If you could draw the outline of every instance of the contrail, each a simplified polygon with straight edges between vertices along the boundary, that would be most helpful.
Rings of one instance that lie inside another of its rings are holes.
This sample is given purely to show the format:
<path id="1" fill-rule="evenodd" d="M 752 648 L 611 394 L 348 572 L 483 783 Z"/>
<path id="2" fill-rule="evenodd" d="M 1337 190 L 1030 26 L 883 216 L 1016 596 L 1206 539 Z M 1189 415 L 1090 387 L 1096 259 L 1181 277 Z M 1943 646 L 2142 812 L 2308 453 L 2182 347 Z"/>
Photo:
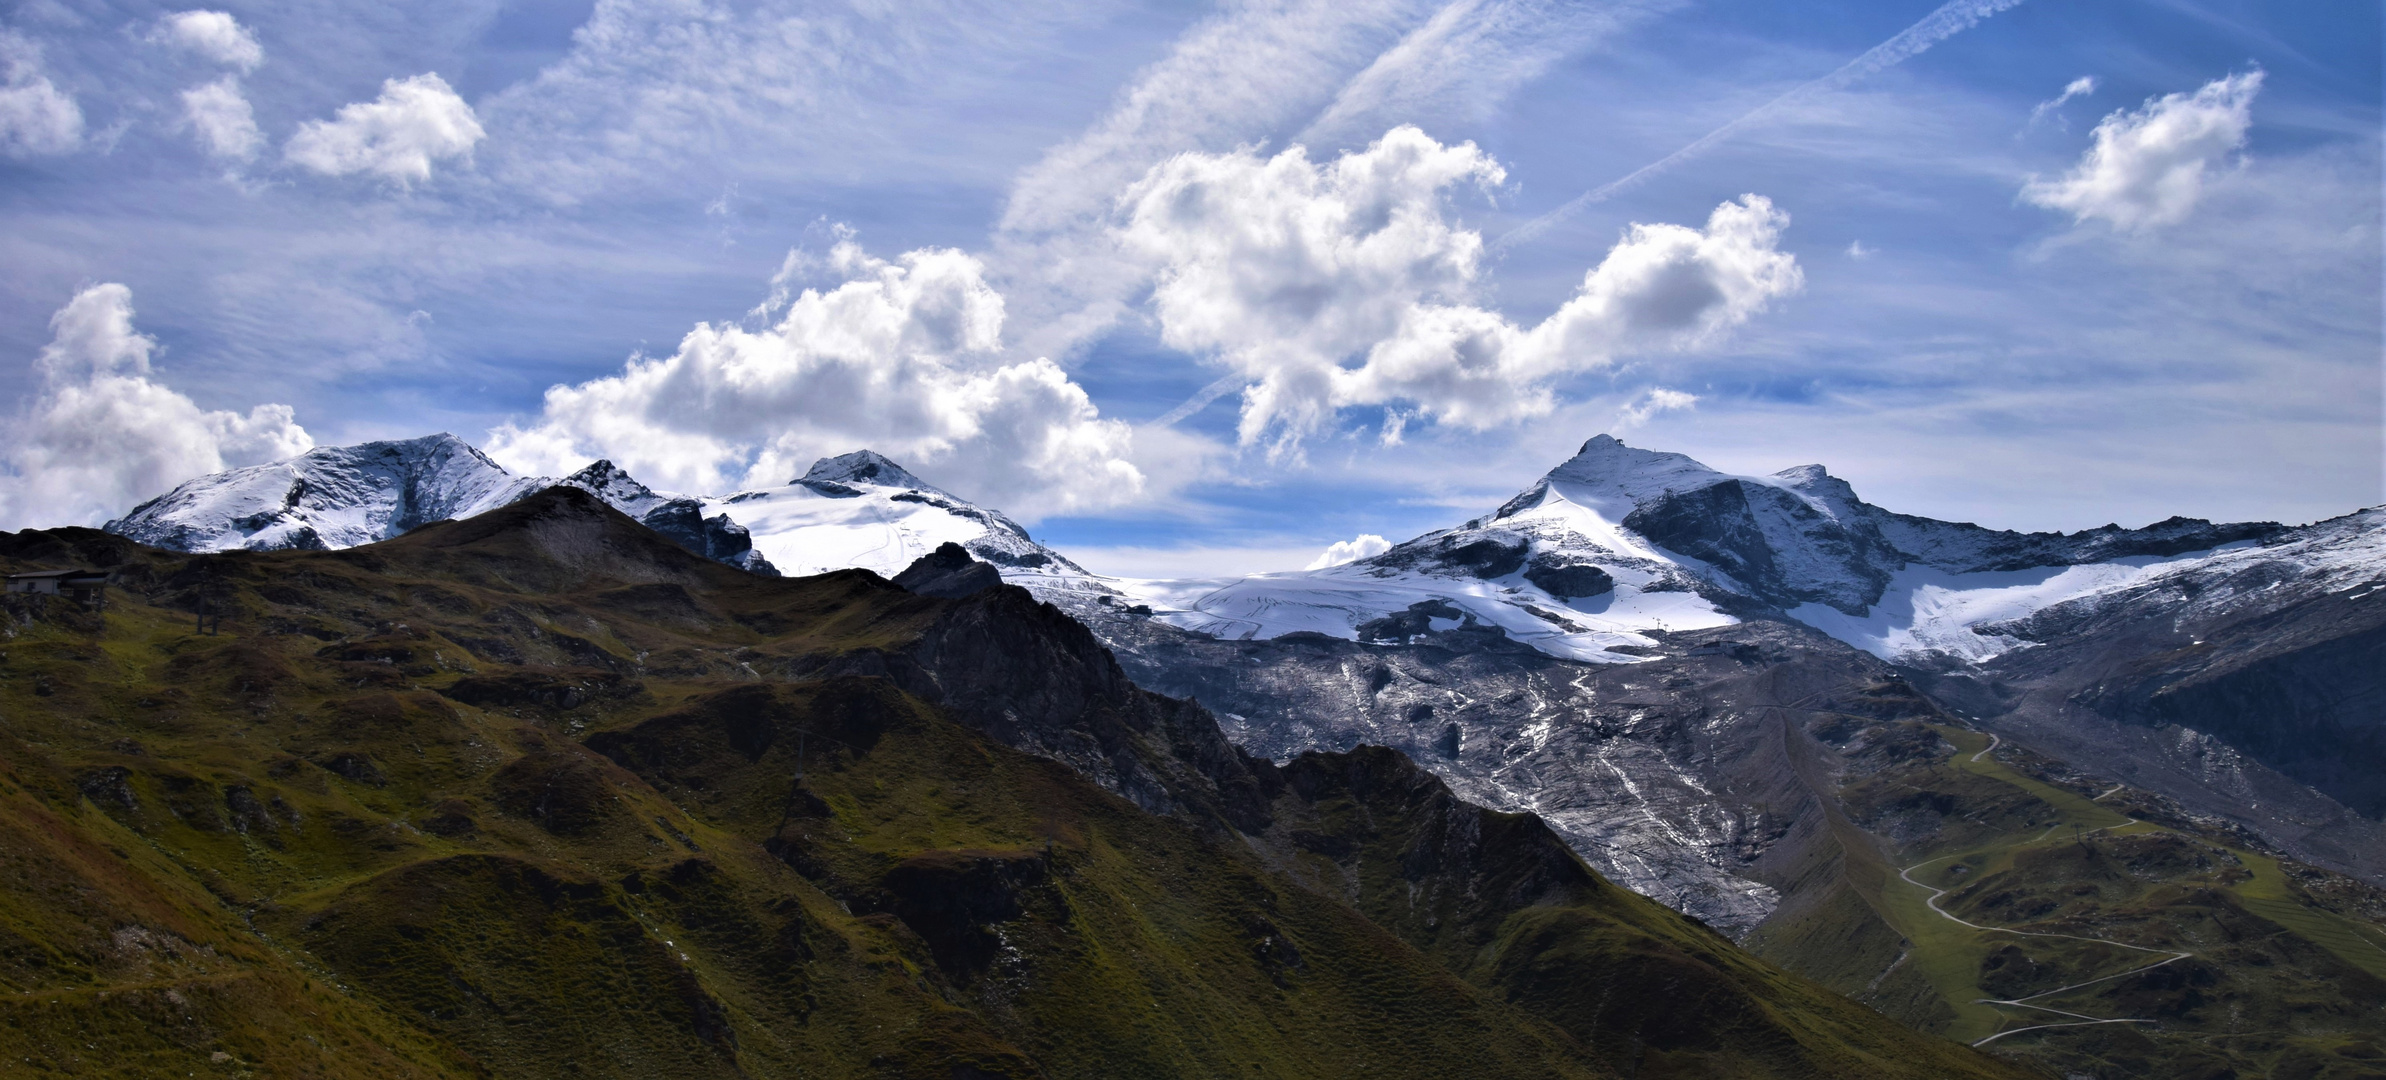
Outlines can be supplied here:
<path id="1" fill-rule="evenodd" d="M 1167 428 L 1199 411 L 1226 394 L 1241 389 L 1252 381 L 1249 377 L 1239 374 L 1229 374 L 1208 385 L 1180 405 L 1145 425 L 1152 428 Z"/>
<path id="2" fill-rule="evenodd" d="M 1496 252 L 1533 239 L 1583 210 L 1701 153 L 1716 144 L 1792 105 L 1820 94 L 1841 89 L 1910 58 L 2000 12 L 2019 5 L 2024 0 L 1951 0 L 1902 32 L 1824 76 L 1790 90 L 1678 150 L 1619 179 L 1589 191 L 1499 237 L 1491 247 Z"/>

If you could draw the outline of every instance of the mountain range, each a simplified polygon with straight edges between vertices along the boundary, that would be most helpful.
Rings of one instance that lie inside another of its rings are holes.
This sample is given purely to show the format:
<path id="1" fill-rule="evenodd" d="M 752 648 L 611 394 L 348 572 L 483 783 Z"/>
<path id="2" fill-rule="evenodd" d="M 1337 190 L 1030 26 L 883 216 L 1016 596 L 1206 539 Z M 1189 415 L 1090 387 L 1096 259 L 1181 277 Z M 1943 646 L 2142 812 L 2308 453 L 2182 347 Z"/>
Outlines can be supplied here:
<path id="1" fill-rule="evenodd" d="M 1747 947 L 1925 1030 L 1996 1040 L 1999 1051 L 2090 1076 L 2139 1054 L 2181 1068 L 2271 1069 L 2298 1053 L 2335 1053 L 2324 1033 L 2248 1050 L 2211 1011 L 2280 997 L 2246 982 L 2252 960 L 2217 963 L 2200 1005 L 2173 1004 L 2178 1038 L 2132 1045 L 2124 1023 L 2005 1039 L 2038 1004 L 1987 1005 L 2011 963 L 1986 930 L 1949 939 L 1931 873 L 1964 872 L 2059 898 L 1996 924 L 2103 941 L 2241 934 L 2228 920 L 2264 925 L 2309 948 L 2277 970 L 2357 972 L 2317 1014 L 2386 1017 L 2386 999 L 2360 980 L 2386 974 L 2375 887 L 2386 871 L 2386 590 L 2386 508 L 2301 527 L 2173 519 L 2144 528 L 2025 534 L 1898 514 L 1868 504 L 1820 465 L 1742 477 L 1600 436 L 1496 510 L 1341 567 L 1200 581 L 1129 581 L 1090 574 L 998 514 L 943 492 L 867 450 L 824 460 L 785 487 L 700 498 L 653 493 L 603 462 L 567 479 L 693 553 L 733 565 L 809 574 L 852 566 L 888 577 L 950 542 L 1087 627 L 1137 685 L 1206 703 L 1230 742 L 1274 761 L 1387 745 L 1431 770 L 1456 798 L 1536 817 L 1601 874 L 1714 926 Z M 356 447 L 193 481 L 108 526 L 148 545 L 180 550 L 340 547 L 487 510 L 546 483 L 512 477 L 450 436 Z M 2059 870 L 2048 846 L 2065 825 L 2131 850 Z M 2029 957 L 2047 975 L 2110 976 L 2119 944 L 2096 956 Z M 2139 989 L 2151 975 L 2097 985 Z"/>
<path id="2" fill-rule="evenodd" d="M 0 564 L 105 566 L 115 581 L 106 607 L 10 594 L 0 686 L 0 1053 L 35 1074 L 387 1077 L 1367 1077 L 2026 1077 L 2018 1065 L 1904 1027 L 1598 876 L 1536 818 L 1474 807 L 1398 752 L 1377 746 L 1271 762 L 1236 750 L 1203 707 L 1137 688 L 1084 626 L 943 545 L 898 578 L 977 587 L 924 596 L 863 570 L 775 579 L 697 556 L 574 485 L 556 485 L 494 510 L 349 549 L 173 553 L 84 528 L 0 535 Z M 230 616 L 216 634 L 197 630 L 202 603 Z"/>

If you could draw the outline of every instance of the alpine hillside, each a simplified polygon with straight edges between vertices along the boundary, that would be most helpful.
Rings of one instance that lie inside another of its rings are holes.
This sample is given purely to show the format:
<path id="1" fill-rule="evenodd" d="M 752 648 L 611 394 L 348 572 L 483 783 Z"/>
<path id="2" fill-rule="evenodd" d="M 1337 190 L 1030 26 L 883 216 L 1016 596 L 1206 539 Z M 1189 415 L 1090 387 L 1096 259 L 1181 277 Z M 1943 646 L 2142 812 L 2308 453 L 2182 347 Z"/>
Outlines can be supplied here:
<path id="1" fill-rule="evenodd" d="M 1174 583 L 1098 578 L 1039 544 L 998 513 L 968 504 L 869 451 L 824 460 L 788 487 L 704 499 L 704 512 L 741 524 L 772 562 L 803 571 L 859 566 L 962 596 L 999 579 L 1023 586 L 1087 626 L 1135 683 L 1204 703 L 1231 744 L 1278 763 L 1375 744 L 1404 751 L 1464 801 L 1536 817 L 1599 873 L 1907 1022 L 2070 1073 L 2128 1075 L 2132 1067 L 2259 1072 L 2338 1054 L 2338 1034 L 2386 1018 L 2385 931 L 2386 830 L 2379 822 L 2382 535 L 2378 510 L 2302 527 L 2172 520 L 2144 528 L 2029 535 L 1897 514 L 1869 505 L 1819 465 L 1742 477 L 1600 436 L 1494 511 L 1371 558 L 1322 570 Z M 2047 989 L 2081 983 L 2110 1002 L 2000 995 L 2016 962 L 2014 943 Z M 1962 883 L 2001 881 L 1999 918 L 1950 915 Z M 2268 951 L 2190 947 L 2267 934 Z M 2137 972 L 2120 962 L 2144 952 L 2165 965 Z M 2277 1039 L 2239 1037 L 2259 1015 Z"/>
<path id="2" fill-rule="evenodd" d="M 1892 1021 L 1599 877 L 1534 817 L 1471 806 L 1394 750 L 1372 747 L 1271 762 L 1238 752 L 1200 705 L 1138 689 L 1084 627 L 1020 589 L 986 581 L 921 596 L 864 571 L 772 579 L 699 558 L 579 488 L 560 485 L 498 509 L 350 549 L 172 553 L 85 528 L 0 535 L 4 568 L 105 567 L 116 580 L 106 607 L 11 595 L 0 686 L 0 1059 L 57 1075 L 411 1077 L 1446 1077 L 2024 1077 L 2019 1067 Z M 974 573 L 956 546 L 911 580 L 944 581 Z M 226 616 L 213 634 L 197 630 L 201 603 Z"/>

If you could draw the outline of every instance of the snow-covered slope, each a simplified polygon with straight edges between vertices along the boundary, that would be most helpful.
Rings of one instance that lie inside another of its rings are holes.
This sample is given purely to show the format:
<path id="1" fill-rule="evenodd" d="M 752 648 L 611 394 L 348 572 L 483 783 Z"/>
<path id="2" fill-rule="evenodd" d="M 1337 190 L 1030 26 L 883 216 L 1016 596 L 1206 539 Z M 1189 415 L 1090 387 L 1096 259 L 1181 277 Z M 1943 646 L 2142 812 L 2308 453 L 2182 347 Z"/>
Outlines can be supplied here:
<path id="1" fill-rule="evenodd" d="M 140 505 L 104 529 L 152 546 L 187 551 L 302 549 L 336 549 L 384 540 L 432 521 L 470 516 L 500 506 L 548 486 L 551 481 L 515 476 L 455 436 L 443 433 L 415 439 L 318 448 L 286 461 L 237 469 L 194 479 Z"/>
<path id="2" fill-rule="evenodd" d="M 1343 567 L 1233 579 L 1116 583 L 1176 626 L 1224 637 L 1265 639 L 1303 630 L 1356 640 L 1391 640 L 1465 626 L 1492 627 L 1554 656 L 1617 662 L 1654 643 L 1648 631 L 1706 630 L 1739 621 L 1733 612 L 1780 611 L 1888 659 L 1934 652 L 1978 660 L 2021 643 L 1987 628 L 2233 547 L 2276 540 L 2291 531 L 2270 523 L 2220 525 L 2180 517 L 2137 531 L 2111 526 L 2072 534 L 2011 532 L 1892 513 L 1863 502 L 1846 482 L 1811 464 L 1760 477 L 1724 474 L 1683 455 L 1639 449 L 1602 434 L 1495 512 Z"/>
<path id="3" fill-rule="evenodd" d="M 338 549 L 386 540 L 433 521 L 471 517 L 559 483 L 582 487 L 696 553 L 758 573 L 776 573 L 767 561 L 753 551 L 743 529 L 724 516 L 705 517 L 700 501 L 651 490 L 603 460 L 561 480 L 516 476 L 451 434 L 318 449 L 285 461 L 218 473 L 189 480 L 103 528 L 151 546 L 183 551 Z"/>
<path id="4" fill-rule="evenodd" d="M 460 439 L 445 433 L 424 438 L 317 449 L 290 460 L 199 477 L 141 505 L 105 528 L 154 547 L 194 551 L 344 548 L 388 539 L 432 521 L 476 515 L 556 484 L 578 486 L 698 554 L 753 572 L 810 574 L 858 566 L 891 577 L 945 542 L 956 543 L 999 568 L 1005 579 L 1068 603 L 1116 594 L 1004 516 L 943 492 L 878 453 L 863 450 L 818 461 L 805 475 L 782 487 L 701 498 L 651 489 L 606 460 L 559 479 L 515 476 Z"/>
<path id="5" fill-rule="evenodd" d="M 981 508 L 930 485 L 883 455 L 863 450 L 817 461 L 804 475 L 781 487 L 744 491 L 703 500 L 708 513 L 724 514 L 750 532 L 755 549 L 788 574 L 805 575 L 847 568 L 865 568 L 891 578 L 945 542 L 955 543 L 999 568 L 1005 579 L 1045 594 L 1097 593 L 1105 591 L 1082 568 L 1033 540 L 1023 528 L 999 513 Z"/>
<path id="6" fill-rule="evenodd" d="M 1113 580 L 1089 574 L 998 512 L 967 503 L 868 449 L 824 459 L 786 486 L 700 498 L 651 490 L 606 461 L 559 481 L 514 476 L 450 434 L 316 450 L 289 461 L 201 477 L 137 508 L 107 528 L 148 544 L 185 550 L 338 548 L 385 539 L 431 521 L 480 513 L 557 482 L 579 485 L 692 550 L 753 571 L 806 574 L 859 566 L 890 577 L 948 541 L 999 567 L 1004 577 L 1072 610 L 1145 604 L 1166 624 L 1226 639 L 1269 639 L 1300 631 L 1359 641 L 1409 641 L 1452 630 L 1494 632 L 1557 657 L 1604 662 L 1631 661 L 1666 633 L 1715 629 L 1760 612 L 1780 612 L 1889 660 L 1981 662 L 2033 642 L 2023 624 L 2036 613 L 2208 573 L 2226 576 L 2243 551 L 2326 562 L 2328 543 L 2361 547 L 2349 560 L 2376 562 L 2376 530 L 2355 522 L 2327 534 L 2264 523 L 2225 525 L 2177 518 L 2134 531 L 2113 526 L 2071 534 L 2002 531 L 1882 511 L 1817 464 L 1757 477 L 1722 473 L 1683 455 L 1634 448 L 1603 434 L 1487 516 L 1414 539 L 1373 558 L 1322 570 L 1182 581 Z"/>

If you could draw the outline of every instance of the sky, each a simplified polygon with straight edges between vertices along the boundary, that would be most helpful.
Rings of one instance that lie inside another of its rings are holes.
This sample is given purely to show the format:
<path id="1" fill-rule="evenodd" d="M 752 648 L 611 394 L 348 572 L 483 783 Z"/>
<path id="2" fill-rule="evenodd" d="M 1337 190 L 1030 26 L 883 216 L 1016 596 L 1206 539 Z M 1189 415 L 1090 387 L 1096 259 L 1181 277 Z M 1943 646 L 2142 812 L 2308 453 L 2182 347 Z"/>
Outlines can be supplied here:
<path id="1" fill-rule="evenodd" d="M 159 4 L 26 0 L 0 13 L 0 378 L 0 528 L 100 523 L 188 478 L 331 445 L 453 431 L 519 472 L 557 476 L 602 455 L 655 487 L 705 495 L 786 482 L 818 457 L 869 446 L 956 494 L 1005 511 L 1093 570 L 1149 577 L 1298 568 L 1336 545 L 1444 528 L 1499 504 L 1600 432 L 1746 474 L 1819 462 L 1888 509 L 2009 528 L 2067 530 L 2180 516 L 2303 523 L 2386 502 L 2386 381 L 2381 378 L 2381 9 L 2369 0 L 1814 0 L 1250 0 L 1224 3 L 443 0 L 399 5 Z"/>

